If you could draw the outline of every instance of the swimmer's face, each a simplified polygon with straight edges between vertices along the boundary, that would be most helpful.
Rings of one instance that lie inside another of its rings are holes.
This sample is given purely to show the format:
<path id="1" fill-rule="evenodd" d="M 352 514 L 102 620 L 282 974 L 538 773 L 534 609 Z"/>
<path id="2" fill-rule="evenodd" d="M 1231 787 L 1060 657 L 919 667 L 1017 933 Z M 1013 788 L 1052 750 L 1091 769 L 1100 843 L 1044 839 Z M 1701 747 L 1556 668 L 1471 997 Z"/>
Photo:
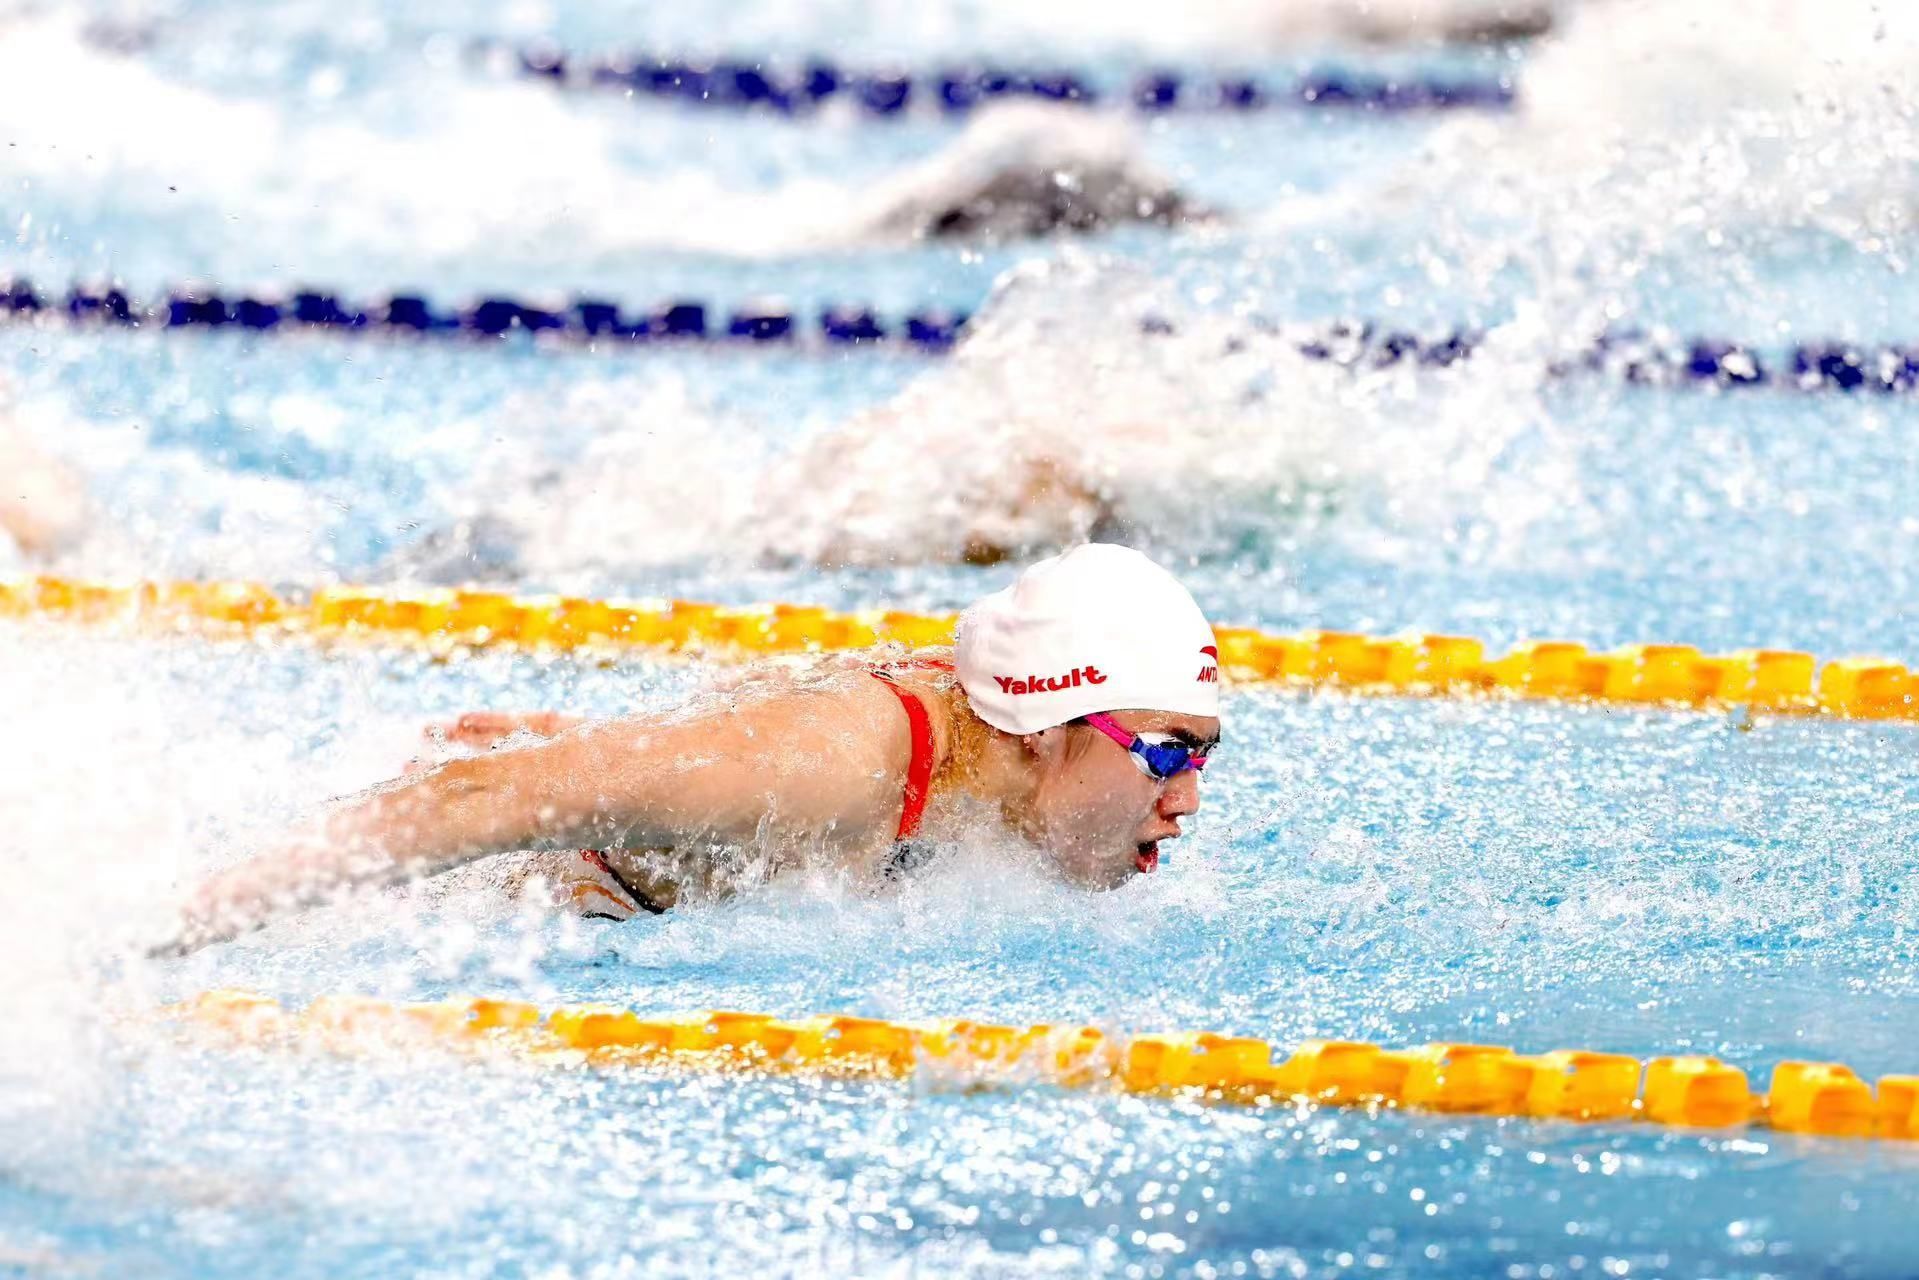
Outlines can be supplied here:
<path id="1" fill-rule="evenodd" d="M 1026 824 L 1028 836 L 1045 848 L 1071 880 L 1093 888 L 1111 888 L 1157 866 L 1160 843 L 1180 836 L 1180 820 L 1196 812 L 1200 803 L 1198 771 L 1188 770 L 1163 783 L 1141 772 L 1125 748 L 1088 725 L 1066 725 L 1027 737 L 1040 775 Z M 1128 733 L 1155 732 L 1174 735 L 1196 750 L 1217 742 L 1221 727 L 1217 718 L 1138 710 L 1113 712 L 1110 717 Z"/>

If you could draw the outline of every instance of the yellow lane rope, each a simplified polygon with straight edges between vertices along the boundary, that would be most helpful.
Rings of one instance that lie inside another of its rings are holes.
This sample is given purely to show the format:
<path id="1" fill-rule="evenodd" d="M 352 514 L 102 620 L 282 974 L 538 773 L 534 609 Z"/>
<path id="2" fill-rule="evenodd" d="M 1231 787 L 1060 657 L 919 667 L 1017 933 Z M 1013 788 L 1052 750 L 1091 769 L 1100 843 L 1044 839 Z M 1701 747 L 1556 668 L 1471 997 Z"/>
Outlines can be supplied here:
<path id="1" fill-rule="evenodd" d="M 231 1042 L 305 1046 L 354 1055 L 425 1047 L 556 1066 L 681 1068 L 724 1072 L 833 1074 L 899 1079 L 917 1075 L 958 1087 L 1008 1089 L 1032 1084 L 1189 1097 L 1253 1106 L 1326 1105 L 1588 1121 L 1611 1120 L 1713 1130 L 1757 1123 L 1783 1132 L 1919 1140 L 1919 1075 L 1887 1075 L 1871 1087 L 1846 1065 L 1788 1061 L 1775 1068 L 1767 1094 L 1753 1094 L 1744 1071 L 1708 1056 L 1672 1056 L 1649 1060 L 1575 1049 L 1524 1056 L 1502 1046 L 1436 1043 L 1397 1051 L 1357 1042 L 1308 1041 L 1281 1059 L 1265 1041 L 1196 1031 L 1114 1037 L 1094 1027 L 1069 1025 L 1010 1026 L 955 1020 L 913 1024 L 841 1015 L 789 1020 L 724 1010 L 655 1018 L 606 1004 L 572 1005 L 544 1011 L 531 1004 L 482 998 L 411 1004 L 360 997 L 324 997 L 293 1013 L 265 996 L 218 990 L 168 1008 L 175 1019 Z"/>
<path id="2" fill-rule="evenodd" d="M 923 646 L 951 644 L 955 615 L 890 611 L 843 612 L 789 604 L 732 607 L 683 601 L 609 600 L 446 589 L 398 595 L 352 586 L 323 587 L 296 598 L 247 582 L 146 582 L 131 585 L 43 577 L 0 583 L 0 617 L 46 616 L 80 621 L 420 644 L 448 652 L 462 648 L 511 647 L 609 652 L 639 649 L 737 657 L 853 649 L 884 643 Z M 1868 719 L 1919 719 L 1919 676 L 1896 661 L 1858 656 L 1819 663 L 1810 653 L 1761 648 L 1711 656 L 1687 645 L 1638 644 L 1603 653 L 1563 640 L 1528 641 L 1497 657 L 1471 637 L 1421 634 L 1387 637 L 1327 631 L 1275 635 L 1244 628 L 1218 629 L 1221 671 L 1237 681 L 1335 686 L 1359 691 L 1425 695 L 1482 693 L 1647 705 L 1730 707 Z"/>

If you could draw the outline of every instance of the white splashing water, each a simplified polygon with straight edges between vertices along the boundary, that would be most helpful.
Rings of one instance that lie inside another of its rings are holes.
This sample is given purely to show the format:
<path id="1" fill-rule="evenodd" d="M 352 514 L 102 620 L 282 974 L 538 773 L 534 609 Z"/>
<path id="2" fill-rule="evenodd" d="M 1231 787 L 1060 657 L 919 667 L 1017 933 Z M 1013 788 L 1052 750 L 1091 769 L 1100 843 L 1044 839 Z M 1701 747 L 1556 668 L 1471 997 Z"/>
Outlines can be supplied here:
<path id="1" fill-rule="evenodd" d="M 147 1033 L 139 1024 L 119 1025 L 129 1010 L 151 1009 L 160 972 L 139 961 L 140 946 L 165 936 L 184 890 L 207 871 L 280 828 L 301 808 L 395 772 L 420 728 L 390 712 L 376 688 L 318 699 L 296 687 L 275 710 L 283 729 L 242 725 L 223 702 L 225 679 L 254 659 L 245 646 L 220 652 L 162 640 L 134 642 L 52 625 L 14 624 L 0 631 L 0 715 L 9 743 L 0 777 L 0 810 L 8 816 L 0 848 L 0 963 L 9 977 L 0 989 L 0 1128 L 7 1134 L 6 1175 L 63 1187 L 82 1175 L 73 1153 L 88 1149 L 87 1133 L 112 1124 L 103 1106 L 127 1045 Z M 401 927 L 407 904 L 386 903 L 384 911 L 357 910 L 362 930 Z M 331 747 L 315 752 L 310 738 L 338 726 L 353 726 Z M 310 928 L 323 941 L 346 913 L 338 912 Z"/>
<path id="2" fill-rule="evenodd" d="M 1524 110 L 1508 143 L 1515 170 L 1543 164 L 1549 173 L 1608 184 L 1615 197 L 1601 204 L 1644 223 L 1662 209 L 1666 222 L 1700 228 L 1725 219 L 1819 227 L 1858 244 L 1911 228 L 1919 166 L 1919 33 L 1883 0 L 1843 0 L 1812 6 L 1784 0 L 1674 5 L 1632 0 L 1583 12 L 1562 34 L 1543 44 L 1525 69 Z"/>
<path id="3" fill-rule="evenodd" d="M 218 716 L 194 717 L 194 733 L 179 731 L 192 710 L 171 703 L 123 653 L 112 659 L 72 635 L 9 628 L 0 640 L 0 709 L 11 744 L 8 767 L 0 770 L 0 807 L 8 816 L 0 863 L 8 888 L 0 898 L 0 930 L 8 981 L 0 986 L 0 1017 L 9 1029 L 0 1047 L 0 1097 L 10 1141 L 26 1134 L 39 1149 L 8 1153 L 20 1162 L 59 1164 L 61 1145 L 90 1123 L 91 1102 L 104 1067 L 95 1042 L 107 1011 L 102 1002 L 102 957 L 128 929 L 138 929 L 143 905 L 161 901 L 174 874 L 194 863 L 192 832 L 197 819 L 210 812 L 228 812 L 249 781 L 230 768 L 234 758 L 261 758 L 261 747 L 220 729 Z"/>
<path id="4" fill-rule="evenodd" d="M 1632 283 L 1654 269 L 1679 269 L 1705 310 L 1721 310 L 1757 327 L 1825 302 L 1753 261 L 1786 235 L 1828 236 L 1898 277 L 1907 269 L 1919 187 L 1919 33 L 1880 0 L 1840 0 L 1812 7 L 1787 0 L 1666 4 L 1650 0 L 1580 6 L 1563 29 L 1535 47 L 1521 73 L 1519 110 L 1507 116 L 1449 119 L 1382 190 L 1344 190 L 1315 205 L 1289 203 L 1264 220 L 1268 230 L 1287 235 L 1307 226 L 1392 235 L 1414 208 L 1435 284 L 1463 301 L 1493 298 L 1502 272 L 1520 271 L 1531 303 L 1549 310 L 1550 327 L 1572 348 L 1633 309 Z M 1805 261 L 1804 245 L 1787 259 Z"/>
<path id="5" fill-rule="evenodd" d="M 470 520 L 505 520 L 517 529 L 516 570 L 563 583 L 586 568 L 641 567 L 703 558 L 718 562 L 920 563 L 1017 556 L 1101 535 L 1133 536 L 1170 555 L 1205 556 L 1333 522 L 1353 537 L 1405 547 L 1443 533 L 1463 511 L 1493 510 L 1514 535 L 1565 487 L 1536 469 L 1508 467 L 1504 450 L 1520 433 L 1542 430 L 1543 343 L 1530 320 L 1497 331 L 1470 363 L 1449 371 L 1351 371 L 1301 356 L 1295 338 L 1184 307 L 1141 273 L 1088 255 L 1011 272 L 959 351 L 923 373 L 892 401 L 816 431 L 784 453 L 767 444 L 768 427 L 713 412 L 686 382 L 602 383 L 578 387 L 560 407 L 519 402 L 502 409 L 516 429 L 471 432 L 495 440 L 463 511 Z M 584 419 L 592 433 L 583 461 L 567 461 Z M 1147 316 L 1171 321 L 1174 333 L 1142 333 Z M 697 506 L 683 501 L 687 491 L 713 495 Z"/>

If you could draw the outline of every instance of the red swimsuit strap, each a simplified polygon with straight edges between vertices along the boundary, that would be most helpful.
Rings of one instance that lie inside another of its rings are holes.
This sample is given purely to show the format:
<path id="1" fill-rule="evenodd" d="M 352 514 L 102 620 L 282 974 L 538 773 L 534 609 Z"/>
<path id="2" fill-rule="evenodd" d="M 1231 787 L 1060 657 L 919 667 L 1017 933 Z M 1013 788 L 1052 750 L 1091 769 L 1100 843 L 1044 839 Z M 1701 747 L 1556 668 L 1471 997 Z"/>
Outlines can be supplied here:
<path id="1" fill-rule="evenodd" d="M 908 718 L 911 736 L 911 751 L 905 783 L 902 813 L 896 840 L 905 840 L 918 833 L 929 796 L 929 788 L 936 762 L 936 746 L 930 718 L 920 699 L 897 683 L 886 670 L 875 669 L 871 673 L 897 695 Z"/>

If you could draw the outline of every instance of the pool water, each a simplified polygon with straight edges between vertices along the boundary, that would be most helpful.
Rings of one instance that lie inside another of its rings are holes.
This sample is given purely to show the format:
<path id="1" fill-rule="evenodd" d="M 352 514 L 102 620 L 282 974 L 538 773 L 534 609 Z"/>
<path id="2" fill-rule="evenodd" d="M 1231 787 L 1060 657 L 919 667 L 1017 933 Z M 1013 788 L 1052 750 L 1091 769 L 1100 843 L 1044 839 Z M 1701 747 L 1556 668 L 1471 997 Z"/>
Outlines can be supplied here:
<path id="1" fill-rule="evenodd" d="M 975 339 L 951 356 L 0 327 L 0 417 L 86 482 L 88 523 L 48 560 L 0 544 L 5 572 L 503 585 L 515 589 L 954 609 L 1011 576 L 955 557 L 1008 461 L 1068 451 L 1098 477 L 1121 534 L 1176 568 L 1217 621 L 1265 626 L 1798 648 L 1917 661 L 1908 623 L 1919 566 L 1919 398 L 1648 386 L 1555 368 L 1607 325 L 1659 326 L 1778 350 L 1807 339 L 1919 343 L 1907 277 L 1917 133 L 1910 39 L 1867 3 L 1793 6 L 1562 4 L 1563 34 L 1505 51 L 1346 43 L 1337 6 L 1298 5 L 1283 32 L 1232 6 L 1034 16 L 1011 4 L 739 6 L 720 41 L 703 7 L 485 2 L 464 5 L 101 3 L 0 17 L 5 269 L 51 287 L 113 275 L 140 292 L 198 279 L 231 291 L 315 283 L 353 294 L 589 291 L 638 306 L 669 296 L 978 310 Z M 474 707 L 661 708 L 731 675 L 680 662 L 488 655 L 452 662 L 367 650 L 103 635 L 32 622 L 0 630 L 5 895 L 0 895 L 0 1276 L 598 1276 L 841 1271 L 858 1275 L 1909 1275 L 1919 1264 L 1919 1152 L 1898 1144 L 1390 1113 L 1265 1111 L 1099 1094 L 473 1066 L 184 1044 L 143 1017 L 157 1001 L 243 986 L 297 1005 L 325 993 L 610 1001 L 650 1012 L 710 1007 L 1220 1030 L 1290 1044 L 1308 1036 L 1720 1054 L 1761 1081 L 1784 1058 L 1845 1061 L 1865 1075 L 1919 1070 L 1919 760 L 1908 725 L 1238 689 L 1201 813 L 1155 875 L 1099 896 L 1059 886 L 1021 850 L 980 842 L 878 899 L 805 877 L 628 925 L 555 919 L 509 903 L 480 872 L 337 904 L 177 962 L 126 959 L 180 888 L 327 798 L 392 775 L 418 750 L 420 726 Z M 784 121 L 578 95 L 481 73 L 458 53 L 473 36 L 550 37 L 569 47 L 828 52 L 852 64 L 1043 56 L 1109 76 L 1159 64 L 1283 74 L 1325 64 L 1513 73 L 1521 103 L 1491 118 L 1281 112 L 1132 122 L 1131 153 L 1223 216 L 1209 228 L 979 246 L 887 242 L 860 231 L 891 179 L 955 143 L 960 122 Z M 1355 372 L 1306 362 L 1258 322 L 1333 318 L 1493 337 L 1455 368 Z M 839 468 L 807 463 L 837 437 L 861 442 Z M 1022 515 L 1013 527 L 1040 546 L 1059 530 Z"/>

